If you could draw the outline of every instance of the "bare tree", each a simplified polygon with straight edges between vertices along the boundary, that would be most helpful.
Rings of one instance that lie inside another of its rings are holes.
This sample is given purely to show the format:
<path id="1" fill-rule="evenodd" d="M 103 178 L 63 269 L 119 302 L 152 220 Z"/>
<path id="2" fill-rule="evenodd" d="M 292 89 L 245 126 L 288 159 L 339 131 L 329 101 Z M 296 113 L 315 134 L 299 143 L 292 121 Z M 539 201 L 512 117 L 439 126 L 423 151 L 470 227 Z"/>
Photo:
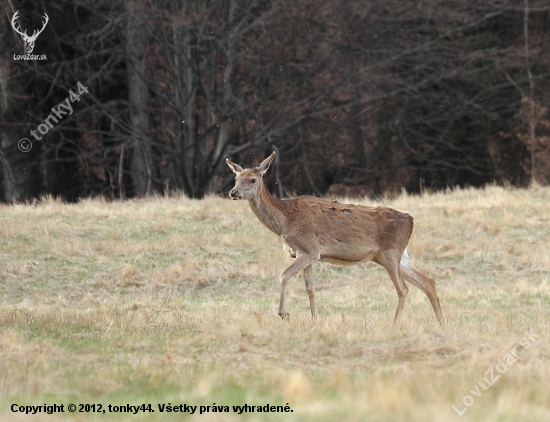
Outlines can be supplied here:
<path id="1" fill-rule="evenodd" d="M 527 104 L 529 109 L 528 126 L 529 124 L 530 151 L 531 149 L 530 158 L 530 173 L 533 184 L 536 182 L 536 136 L 535 132 L 536 128 L 535 121 L 535 106 L 533 97 L 534 91 L 534 83 L 530 61 L 529 36 L 529 0 L 524 0 L 524 21 L 523 29 L 524 41 L 525 63 L 529 88 L 527 100 Z"/>
<path id="2" fill-rule="evenodd" d="M 149 121 L 151 117 L 150 110 L 149 88 L 146 82 L 146 52 L 147 32 L 143 30 L 147 17 L 146 0 L 125 0 L 127 13 L 126 41 L 127 45 L 128 103 L 130 115 L 130 135 L 131 141 L 128 148 L 131 155 L 130 171 L 134 189 L 134 194 L 139 197 L 153 194 L 153 173 L 154 163 L 150 136 L 151 130 Z"/>

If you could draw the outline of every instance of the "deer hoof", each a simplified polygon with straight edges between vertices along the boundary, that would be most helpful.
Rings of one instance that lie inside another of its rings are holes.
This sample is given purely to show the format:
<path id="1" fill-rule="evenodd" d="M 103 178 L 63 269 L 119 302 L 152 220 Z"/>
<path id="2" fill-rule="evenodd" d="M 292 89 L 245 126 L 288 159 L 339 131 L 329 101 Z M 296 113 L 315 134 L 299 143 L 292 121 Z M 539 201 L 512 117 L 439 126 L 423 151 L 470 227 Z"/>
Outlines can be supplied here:
<path id="1" fill-rule="evenodd" d="M 289 317 L 289 313 L 285 311 L 283 312 L 279 312 L 279 316 L 284 320 L 287 320 Z"/>

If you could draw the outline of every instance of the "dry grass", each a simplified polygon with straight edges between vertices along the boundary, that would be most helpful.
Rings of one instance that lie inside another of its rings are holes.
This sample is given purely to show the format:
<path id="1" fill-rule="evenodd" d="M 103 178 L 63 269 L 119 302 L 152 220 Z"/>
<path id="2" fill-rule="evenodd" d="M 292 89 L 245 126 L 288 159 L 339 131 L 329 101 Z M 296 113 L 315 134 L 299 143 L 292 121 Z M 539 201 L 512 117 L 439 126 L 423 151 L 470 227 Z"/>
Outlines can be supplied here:
<path id="1" fill-rule="evenodd" d="M 309 316 L 309 303 L 301 279 L 292 280 L 288 290 L 290 321 L 282 322 L 277 315 L 279 274 L 289 263 L 275 237 L 256 220 L 246 203 L 214 198 L 199 201 L 177 198 L 117 203 L 90 200 L 71 206 L 47 198 L 35 205 L 0 206 L 0 417 L 5 420 L 180 420 L 223 421 L 251 420 L 442 421 L 550 421 L 550 318 L 549 189 L 513 190 L 490 187 L 483 190 L 465 190 L 387 200 L 383 204 L 413 213 L 416 225 L 409 249 L 412 261 L 438 281 L 439 296 L 449 326 L 440 329 L 426 297 L 412 286 L 399 326 L 391 327 L 396 298 L 393 286 L 382 268 L 371 265 L 345 267 L 317 264 L 314 269 L 320 318 L 313 323 Z M 11 403 L 30 405 L 49 403 L 154 404 L 155 414 L 77 414 L 29 416 L 10 412 Z M 186 416 L 158 412 L 157 403 L 229 406 L 231 412 Z M 471 392 L 514 346 L 520 357 L 479 397 Z M 293 414 L 233 414 L 231 405 L 291 405 Z M 463 396 L 471 396 L 474 402 L 460 418 L 450 405 L 464 409 Z M 539 336 L 527 349 L 519 345 L 527 330 Z"/>

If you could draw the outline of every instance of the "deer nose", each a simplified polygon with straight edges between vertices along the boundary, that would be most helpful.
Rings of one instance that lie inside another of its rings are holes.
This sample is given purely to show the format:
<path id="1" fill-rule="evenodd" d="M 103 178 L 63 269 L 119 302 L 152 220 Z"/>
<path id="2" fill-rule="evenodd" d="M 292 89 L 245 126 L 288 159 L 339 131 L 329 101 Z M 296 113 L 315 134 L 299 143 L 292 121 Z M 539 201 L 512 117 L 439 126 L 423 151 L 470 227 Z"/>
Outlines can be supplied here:
<path id="1" fill-rule="evenodd" d="M 237 199 L 239 196 L 238 190 L 234 189 L 229 192 L 229 196 L 234 199 Z"/>

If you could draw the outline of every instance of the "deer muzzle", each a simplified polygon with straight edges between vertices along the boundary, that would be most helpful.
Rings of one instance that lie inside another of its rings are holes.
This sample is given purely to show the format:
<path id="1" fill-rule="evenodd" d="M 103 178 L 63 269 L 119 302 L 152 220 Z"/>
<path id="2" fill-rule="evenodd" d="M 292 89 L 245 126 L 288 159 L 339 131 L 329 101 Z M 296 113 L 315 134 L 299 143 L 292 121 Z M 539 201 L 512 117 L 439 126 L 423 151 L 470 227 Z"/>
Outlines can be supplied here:
<path id="1" fill-rule="evenodd" d="M 242 199 L 241 198 L 242 196 L 238 190 L 234 189 L 232 189 L 229 193 L 229 197 L 234 200 Z"/>

